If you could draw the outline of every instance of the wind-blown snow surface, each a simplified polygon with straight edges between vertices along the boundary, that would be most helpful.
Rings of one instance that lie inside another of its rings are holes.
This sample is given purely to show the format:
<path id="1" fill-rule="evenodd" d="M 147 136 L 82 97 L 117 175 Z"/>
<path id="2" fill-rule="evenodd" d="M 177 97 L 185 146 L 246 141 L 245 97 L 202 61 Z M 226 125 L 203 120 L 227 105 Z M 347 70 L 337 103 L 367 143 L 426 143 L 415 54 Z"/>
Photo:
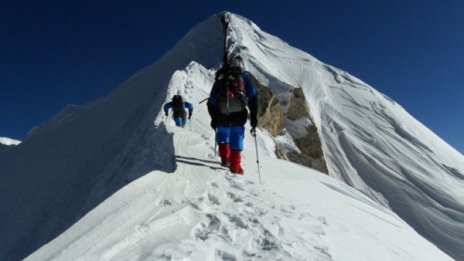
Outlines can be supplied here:
<path id="1" fill-rule="evenodd" d="M 234 176 L 220 166 L 214 154 L 213 132 L 208 125 L 209 119 L 206 107 L 195 104 L 194 121 L 185 129 L 178 128 L 160 112 L 154 123 L 157 128 L 166 128 L 168 133 L 172 133 L 175 152 L 169 160 L 176 161 L 177 167 L 173 173 L 153 171 L 126 186 L 108 199 L 59 237 L 25 260 L 356 260 L 452 260 L 434 246 L 421 237 L 395 214 L 357 191 L 321 173 L 275 158 L 273 150 L 275 145 L 271 137 L 261 132 L 258 140 L 263 184 L 259 184 L 252 137 L 247 136 L 244 154 L 245 176 Z M 213 74 L 200 65 L 192 62 L 184 71 L 177 71 L 170 82 L 168 93 L 176 93 L 179 89 L 189 101 L 198 101 L 207 95 L 213 79 Z"/>
<path id="2" fill-rule="evenodd" d="M 70 106 L 31 133 L 20 146 L 10 148 L 0 155 L 0 207 L 9 211 L 0 216 L 0 260 L 16 260 L 24 257 L 54 238 L 60 236 L 29 257 L 30 260 L 123 259 L 180 258 L 185 256 L 195 260 L 215 259 L 216 255 L 228 260 L 248 258 L 277 259 L 293 259 L 350 260 L 443 260 L 449 259 L 389 211 L 344 185 L 305 168 L 273 158 L 274 141 L 262 131 L 259 136 L 264 185 L 257 185 L 251 138 L 247 138 L 245 157 L 246 177 L 233 177 L 213 163 L 212 132 L 209 127 L 206 106 L 194 103 L 206 97 L 212 82 L 212 71 L 206 72 L 204 68 L 215 69 L 221 59 L 222 29 L 218 18 L 213 16 L 192 30 L 171 50 L 154 64 L 139 72 L 106 97 L 85 106 Z M 283 100 L 288 99 L 293 87 L 302 87 L 322 139 L 324 152 L 330 173 L 359 189 L 377 201 L 387 204 L 416 229 L 454 257 L 462 256 L 462 199 L 463 157 L 410 116 L 399 106 L 352 76 L 323 64 L 312 57 L 263 32 L 253 23 L 234 15 L 231 24 L 231 47 L 245 56 L 248 69 Z M 169 119 L 166 126 L 159 113 L 162 105 L 177 90 L 183 91 L 195 105 L 194 123 L 186 130 L 173 128 Z"/>

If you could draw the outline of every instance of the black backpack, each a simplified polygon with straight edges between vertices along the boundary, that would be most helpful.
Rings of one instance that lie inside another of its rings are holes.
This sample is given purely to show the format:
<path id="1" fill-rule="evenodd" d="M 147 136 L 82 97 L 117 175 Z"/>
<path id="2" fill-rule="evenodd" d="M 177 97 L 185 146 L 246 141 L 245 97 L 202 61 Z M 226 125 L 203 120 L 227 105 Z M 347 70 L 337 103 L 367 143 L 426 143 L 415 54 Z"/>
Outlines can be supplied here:
<path id="1" fill-rule="evenodd" d="M 184 106 L 184 102 L 181 95 L 174 95 L 172 99 L 172 107 L 173 113 L 175 117 L 181 117 L 185 118 L 186 116 L 186 112 Z"/>
<path id="2" fill-rule="evenodd" d="M 247 102 L 247 98 L 245 84 L 242 75 L 242 70 L 236 66 L 231 68 L 222 68 L 218 71 L 216 75 L 217 87 L 218 88 L 217 93 L 218 103 L 219 109 L 222 114 L 228 114 L 242 111 L 246 109 Z"/>

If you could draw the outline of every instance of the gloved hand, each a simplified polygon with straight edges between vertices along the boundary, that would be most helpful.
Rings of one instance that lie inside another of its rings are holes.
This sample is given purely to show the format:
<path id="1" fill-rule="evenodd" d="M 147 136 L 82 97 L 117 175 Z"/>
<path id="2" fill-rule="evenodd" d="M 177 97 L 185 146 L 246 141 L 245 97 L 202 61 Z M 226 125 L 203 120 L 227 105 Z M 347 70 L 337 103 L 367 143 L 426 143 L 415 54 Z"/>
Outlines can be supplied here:
<path id="1" fill-rule="evenodd" d="M 251 117 L 250 120 L 250 124 L 252 128 L 256 128 L 258 123 L 257 118 L 255 117 Z"/>
<path id="2" fill-rule="evenodd" d="M 254 126 L 250 131 L 250 133 L 252 136 L 256 136 L 256 129 Z"/>
<path id="3" fill-rule="evenodd" d="M 168 112 L 166 110 L 165 115 L 166 116 L 168 116 Z"/>
<path id="4" fill-rule="evenodd" d="M 189 114 L 188 119 L 190 120 L 192 116 L 192 114 Z"/>
<path id="5" fill-rule="evenodd" d="M 216 130 L 218 125 L 216 121 L 217 120 L 212 119 L 210 125 L 214 130 Z"/>

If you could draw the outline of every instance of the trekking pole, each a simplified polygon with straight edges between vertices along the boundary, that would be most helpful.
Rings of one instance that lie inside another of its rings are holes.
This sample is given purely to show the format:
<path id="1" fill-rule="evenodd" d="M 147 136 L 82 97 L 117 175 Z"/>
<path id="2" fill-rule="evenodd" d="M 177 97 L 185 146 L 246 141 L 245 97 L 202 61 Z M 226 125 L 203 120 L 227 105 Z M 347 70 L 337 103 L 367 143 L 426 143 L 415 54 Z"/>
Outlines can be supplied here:
<path id="1" fill-rule="evenodd" d="M 200 104 L 208 100 L 210 98 L 208 97 L 204 99 L 199 102 L 199 104 Z"/>
<path id="2" fill-rule="evenodd" d="M 215 153 L 215 158 L 217 158 L 217 140 L 216 142 L 217 134 L 217 127 L 215 130 L 215 134 L 214 141 L 215 145 L 214 149 Z"/>
<path id="3" fill-rule="evenodd" d="M 256 157 L 257 159 L 258 172 L 260 184 L 262 184 L 262 182 L 260 172 L 259 158 L 257 142 L 256 131 L 254 128 L 251 131 L 251 133 L 255 140 Z"/>

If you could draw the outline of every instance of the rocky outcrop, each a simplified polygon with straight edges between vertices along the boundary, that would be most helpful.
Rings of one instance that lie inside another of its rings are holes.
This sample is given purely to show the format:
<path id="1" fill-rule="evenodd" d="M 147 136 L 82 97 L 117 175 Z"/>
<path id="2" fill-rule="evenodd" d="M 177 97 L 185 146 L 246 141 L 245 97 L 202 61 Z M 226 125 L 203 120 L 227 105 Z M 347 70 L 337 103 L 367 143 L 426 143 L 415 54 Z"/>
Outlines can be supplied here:
<path id="1" fill-rule="evenodd" d="M 275 138 L 276 144 L 276 154 L 278 158 L 288 160 L 323 172 L 328 173 L 322 149 L 321 142 L 317 129 L 313 122 L 309 108 L 303 92 L 301 88 L 294 88 L 290 95 L 289 103 L 285 100 L 279 100 L 277 96 L 267 87 L 262 85 L 255 79 L 253 79 L 258 89 L 259 97 L 258 101 L 259 105 L 259 109 L 258 118 L 259 126 L 267 130 Z"/>
<path id="2" fill-rule="evenodd" d="M 286 117 L 285 113 L 284 108 L 276 97 L 271 91 L 270 89 L 263 86 L 256 81 L 255 82 L 259 92 L 258 99 L 258 104 L 259 110 L 258 112 L 259 126 L 267 130 L 275 137 L 279 135 L 282 131 L 285 125 L 285 121 Z"/>

